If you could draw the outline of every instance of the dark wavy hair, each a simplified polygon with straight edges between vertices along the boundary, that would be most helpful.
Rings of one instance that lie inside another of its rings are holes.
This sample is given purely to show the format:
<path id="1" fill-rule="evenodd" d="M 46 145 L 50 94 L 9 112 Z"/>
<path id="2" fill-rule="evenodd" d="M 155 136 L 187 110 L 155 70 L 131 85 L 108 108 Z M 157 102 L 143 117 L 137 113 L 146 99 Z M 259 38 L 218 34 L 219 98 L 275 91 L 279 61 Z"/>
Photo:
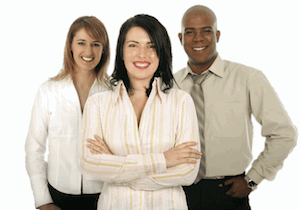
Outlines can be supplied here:
<path id="1" fill-rule="evenodd" d="M 125 66 L 123 58 L 123 49 L 127 34 L 130 29 L 134 27 L 140 27 L 144 29 L 148 34 L 150 39 L 154 44 L 157 55 L 159 59 L 159 63 L 158 68 L 151 79 L 149 87 L 146 91 L 147 96 L 149 96 L 151 92 L 152 88 L 152 83 L 155 77 L 161 77 L 164 85 L 161 87 L 163 92 L 167 92 L 173 85 L 174 78 L 172 72 L 172 60 L 171 43 L 167 32 L 164 26 L 155 18 L 149 15 L 139 14 L 127 20 L 121 27 L 119 34 L 116 51 L 116 56 L 114 70 L 110 81 L 113 86 L 116 86 L 119 80 L 123 81 L 128 93 L 131 94 L 133 90 Z"/>

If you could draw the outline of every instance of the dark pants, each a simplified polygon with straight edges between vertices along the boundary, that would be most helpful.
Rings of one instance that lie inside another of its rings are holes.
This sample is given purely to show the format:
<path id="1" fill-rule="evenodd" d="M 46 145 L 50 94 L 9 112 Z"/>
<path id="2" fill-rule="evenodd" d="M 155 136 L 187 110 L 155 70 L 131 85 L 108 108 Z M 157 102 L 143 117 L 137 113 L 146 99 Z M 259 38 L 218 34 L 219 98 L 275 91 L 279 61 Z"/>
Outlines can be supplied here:
<path id="1" fill-rule="evenodd" d="M 52 198 L 55 205 L 59 207 L 63 210 L 96 210 L 97 208 L 97 203 L 100 193 L 96 194 L 87 194 L 75 195 L 65 194 L 60 192 L 55 189 L 49 184 L 48 183 L 49 190 Z"/>
<path id="2" fill-rule="evenodd" d="M 190 186 L 184 186 L 183 188 L 186 194 L 187 200 L 188 205 L 190 210 L 199 210 L 197 209 L 206 210 L 249 210 L 251 209 L 249 205 L 249 200 L 248 196 L 244 198 L 235 198 L 225 193 L 230 189 L 231 185 L 221 187 L 217 186 L 224 183 L 225 181 L 238 176 L 244 176 L 244 174 L 241 175 L 233 176 L 228 176 L 223 179 L 203 179 L 199 182 Z"/>

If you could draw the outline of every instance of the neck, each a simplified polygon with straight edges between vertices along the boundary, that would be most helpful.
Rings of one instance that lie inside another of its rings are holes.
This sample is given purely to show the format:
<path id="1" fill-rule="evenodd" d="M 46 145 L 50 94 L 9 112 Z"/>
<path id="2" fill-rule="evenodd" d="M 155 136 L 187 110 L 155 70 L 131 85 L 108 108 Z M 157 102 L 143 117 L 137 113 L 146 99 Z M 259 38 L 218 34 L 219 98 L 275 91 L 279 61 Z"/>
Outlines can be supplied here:
<path id="1" fill-rule="evenodd" d="M 200 74 L 209 68 L 211 66 L 207 67 L 206 67 L 198 65 L 193 65 L 192 63 L 188 63 L 189 66 L 193 72 L 199 75 Z"/>
<path id="2" fill-rule="evenodd" d="M 93 72 L 95 71 L 75 71 L 73 76 L 73 80 L 77 87 L 81 88 L 82 87 L 88 86 L 92 83 L 93 83 L 96 77 L 95 73 Z"/>
<path id="3" fill-rule="evenodd" d="M 203 64 L 196 63 L 198 64 L 196 64 L 189 61 L 188 64 L 193 72 L 199 75 L 200 74 L 210 68 L 213 63 L 217 57 L 217 54 L 210 62 Z"/>
<path id="4" fill-rule="evenodd" d="M 146 90 L 147 88 L 148 90 L 150 81 L 130 81 L 131 85 L 133 90 L 132 95 L 141 95 L 145 94 L 146 97 Z"/>

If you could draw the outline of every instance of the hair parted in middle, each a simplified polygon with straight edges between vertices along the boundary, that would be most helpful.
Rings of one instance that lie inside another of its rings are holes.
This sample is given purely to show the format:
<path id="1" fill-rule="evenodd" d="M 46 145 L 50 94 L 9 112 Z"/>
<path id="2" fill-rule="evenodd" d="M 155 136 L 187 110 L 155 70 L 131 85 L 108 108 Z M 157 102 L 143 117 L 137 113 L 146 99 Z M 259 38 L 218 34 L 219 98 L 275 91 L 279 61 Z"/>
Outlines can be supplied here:
<path id="1" fill-rule="evenodd" d="M 110 46 L 107 31 L 103 23 L 97 18 L 93 16 L 83 16 L 76 19 L 71 25 L 67 36 L 64 53 L 64 62 L 63 68 L 59 74 L 51 79 L 58 81 L 63 79 L 69 75 L 73 76 L 75 63 L 72 52 L 71 47 L 73 39 L 76 34 L 80 29 L 84 28 L 91 37 L 96 39 L 100 41 L 103 46 L 103 52 L 100 61 L 94 70 L 96 74 L 98 81 L 101 81 L 103 85 L 109 87 L 108 77 L 107 72 L 107 68 L 109 64 L 110 58 Z"/>
<path id="2" fill-rule="evenodd" d="M 127 34 L 130 29 L 134 27 L 140 27 L 145 30 L 148 34 L 150 39 L 154 44 L 155 49 L 159 60 L 159 65 L 150 82 L 149 88 L 145 90 L 148 97 L 151 93 L 152 87 L 152 83 L 155 77 L 161 77 L 164 85 L 162 91 L 165 92 L 173 87 L 173 82 L 174 78 L 172 72 L 172 60 L 171 43 L 167 32 L 164 26 L 155 18 L 149 15 L 143 14 L 139 14 L 127 20 L 121 27 L 119 34 L 116 51 L 116 56 L 114 69 L 110 83 L 114 86 L 116 86 L 119 80 L 122 80 L 129 94 L 132 93 L 133 89 L 130 82 L 124 62 L 123 57 L 123 49 Z"/>

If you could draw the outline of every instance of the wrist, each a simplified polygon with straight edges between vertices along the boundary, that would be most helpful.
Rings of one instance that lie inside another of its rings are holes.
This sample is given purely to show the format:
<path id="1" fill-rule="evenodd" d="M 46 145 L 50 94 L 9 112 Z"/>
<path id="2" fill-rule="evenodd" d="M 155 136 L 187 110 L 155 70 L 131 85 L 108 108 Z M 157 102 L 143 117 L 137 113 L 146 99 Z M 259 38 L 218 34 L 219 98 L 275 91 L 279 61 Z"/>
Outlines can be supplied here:
<path id="1" fill-rule="evenodd" d="M 244 178 L 247 183 L 247 187 L 251 189 L 253 191 L 257 189 L 257 183 L 256 183 L 248 176 L 246 174 Z"/>
<path id="2" fill-rule="evenodd" d="M 254 168 L 251 168 L 246 175 L 257 184 L 259 184 L 264 180 L 264 176 L 263 178 Z"/>

